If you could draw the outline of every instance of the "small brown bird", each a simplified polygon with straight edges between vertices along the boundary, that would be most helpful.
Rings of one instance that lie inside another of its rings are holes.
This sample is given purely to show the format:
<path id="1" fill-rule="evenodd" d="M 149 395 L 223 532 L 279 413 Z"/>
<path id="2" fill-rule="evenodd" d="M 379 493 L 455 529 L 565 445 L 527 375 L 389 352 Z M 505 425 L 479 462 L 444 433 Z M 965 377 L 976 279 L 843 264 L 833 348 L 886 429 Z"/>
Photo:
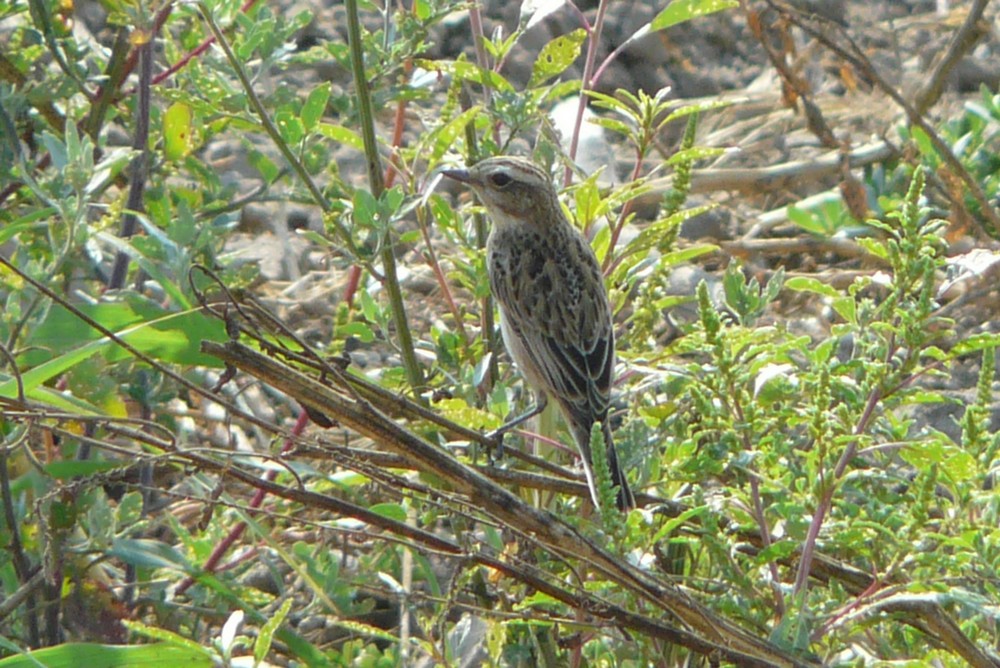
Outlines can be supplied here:
<path id="1" fill-rule="evenodd" d="M 609 302 L 599 263 L 588 241 L 566 218 L 549 175 L 528 160 L 514 157 L 497 157 L 481 161 L 468 170 L 447 170 L 442 173 L 473 188 L 494 222 L 487 243 L 487 266 L 492 293 L 500 306 L 501 332 L 509 354 L 537 395 L 536 408 L 501 427 L 501 433 L 541 412 L 551 397 L 559 406 L 581 455 L 592 498 L 598 504 L 590 445 L 590 431 L 596 420 L 602 423 L 611 478 L 618 489 L 617 506 L 625 510 L 635 507 L 634 498 L 620 466 L 607 419 L 615 359 L 614 337 Z"/>

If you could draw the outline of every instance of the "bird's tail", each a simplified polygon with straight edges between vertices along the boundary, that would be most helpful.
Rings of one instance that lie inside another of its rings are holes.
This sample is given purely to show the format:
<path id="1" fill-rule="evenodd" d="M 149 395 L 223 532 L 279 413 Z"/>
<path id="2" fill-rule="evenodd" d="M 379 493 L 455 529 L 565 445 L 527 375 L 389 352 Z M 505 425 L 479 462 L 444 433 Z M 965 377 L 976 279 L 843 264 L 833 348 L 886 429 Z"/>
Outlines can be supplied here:
<path id="1" fill-rule="evenodd" d="M 606 419 L 602 424 L 608 464 L 612 482 L 617 488 L 617 507 L 624 512 L 636 507 L 635 499 L 619 462 L 610 427 Z M 571 419 L 571 430 L 582 457 L 590 493 L 595 505 L 599 505 L 596 483 L 593 472 L 590 444 L 590 431 L 593 421 L 577 421 Z"/>
<path id="2" fill-rule="evenodd" d="M 627 512 L 636 507 L 636 502 L 623 471 L 619 463 L 615 446 L 611 434 L 610 429 L 605 423 L 604 430 L 607 458 L 612 482 L 618 488 L 617 503 L 618 509 Z"/>

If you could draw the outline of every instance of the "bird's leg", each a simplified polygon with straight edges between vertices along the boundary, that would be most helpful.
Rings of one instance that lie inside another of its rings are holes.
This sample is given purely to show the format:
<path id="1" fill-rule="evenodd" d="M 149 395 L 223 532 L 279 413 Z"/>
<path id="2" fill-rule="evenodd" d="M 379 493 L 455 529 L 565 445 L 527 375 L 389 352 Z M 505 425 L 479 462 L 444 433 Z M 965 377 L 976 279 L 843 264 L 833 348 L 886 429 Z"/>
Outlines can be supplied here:
<path id="1" fill-rule="evenodd" d="M 505 434 L 512 429 L 520 425 L 543 412 L 547 406 L 548 398 L 545 393 L 539 392 L 536 396 L 536 401 L 534 406 L 526 412 L 508 421 L 495 430 L 494 430 L 485 435 L 490 440 L 495 441 L 496 447 L 497 458 L 502 457 L 503 449 L 503 439 Z"/>

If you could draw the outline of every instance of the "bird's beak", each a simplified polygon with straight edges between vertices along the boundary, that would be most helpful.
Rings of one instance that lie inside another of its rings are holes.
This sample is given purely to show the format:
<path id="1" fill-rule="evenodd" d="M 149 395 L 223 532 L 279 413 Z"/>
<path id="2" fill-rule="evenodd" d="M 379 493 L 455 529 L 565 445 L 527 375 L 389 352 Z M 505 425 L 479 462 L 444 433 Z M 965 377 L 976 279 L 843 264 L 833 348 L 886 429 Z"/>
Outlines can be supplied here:
<path id="1" fill-rule="evenodd" d="M 462 183 L 470 184 L 472 180 L 471 176 L 468 170 L 462 169 L 448 169 L 440 171 L 443 175 Z"/>

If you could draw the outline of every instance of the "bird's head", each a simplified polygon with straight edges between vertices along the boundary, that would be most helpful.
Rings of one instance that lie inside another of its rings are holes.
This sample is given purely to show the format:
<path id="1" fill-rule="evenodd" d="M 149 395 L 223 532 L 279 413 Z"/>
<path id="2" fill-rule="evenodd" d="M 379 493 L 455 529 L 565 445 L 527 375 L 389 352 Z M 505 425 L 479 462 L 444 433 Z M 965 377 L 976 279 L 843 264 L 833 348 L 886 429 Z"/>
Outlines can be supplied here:
<path id="1" fill-rule="evenodd" d="M 529 160 L 510 156 L 500 156 L 481 161 L 468 169 L 443 170 L 443 174 L 472 188 L 488 211 L 495 224 L 518 223 L 544 225 L 564 219 L 556 191 L 548 174 Z"/>

